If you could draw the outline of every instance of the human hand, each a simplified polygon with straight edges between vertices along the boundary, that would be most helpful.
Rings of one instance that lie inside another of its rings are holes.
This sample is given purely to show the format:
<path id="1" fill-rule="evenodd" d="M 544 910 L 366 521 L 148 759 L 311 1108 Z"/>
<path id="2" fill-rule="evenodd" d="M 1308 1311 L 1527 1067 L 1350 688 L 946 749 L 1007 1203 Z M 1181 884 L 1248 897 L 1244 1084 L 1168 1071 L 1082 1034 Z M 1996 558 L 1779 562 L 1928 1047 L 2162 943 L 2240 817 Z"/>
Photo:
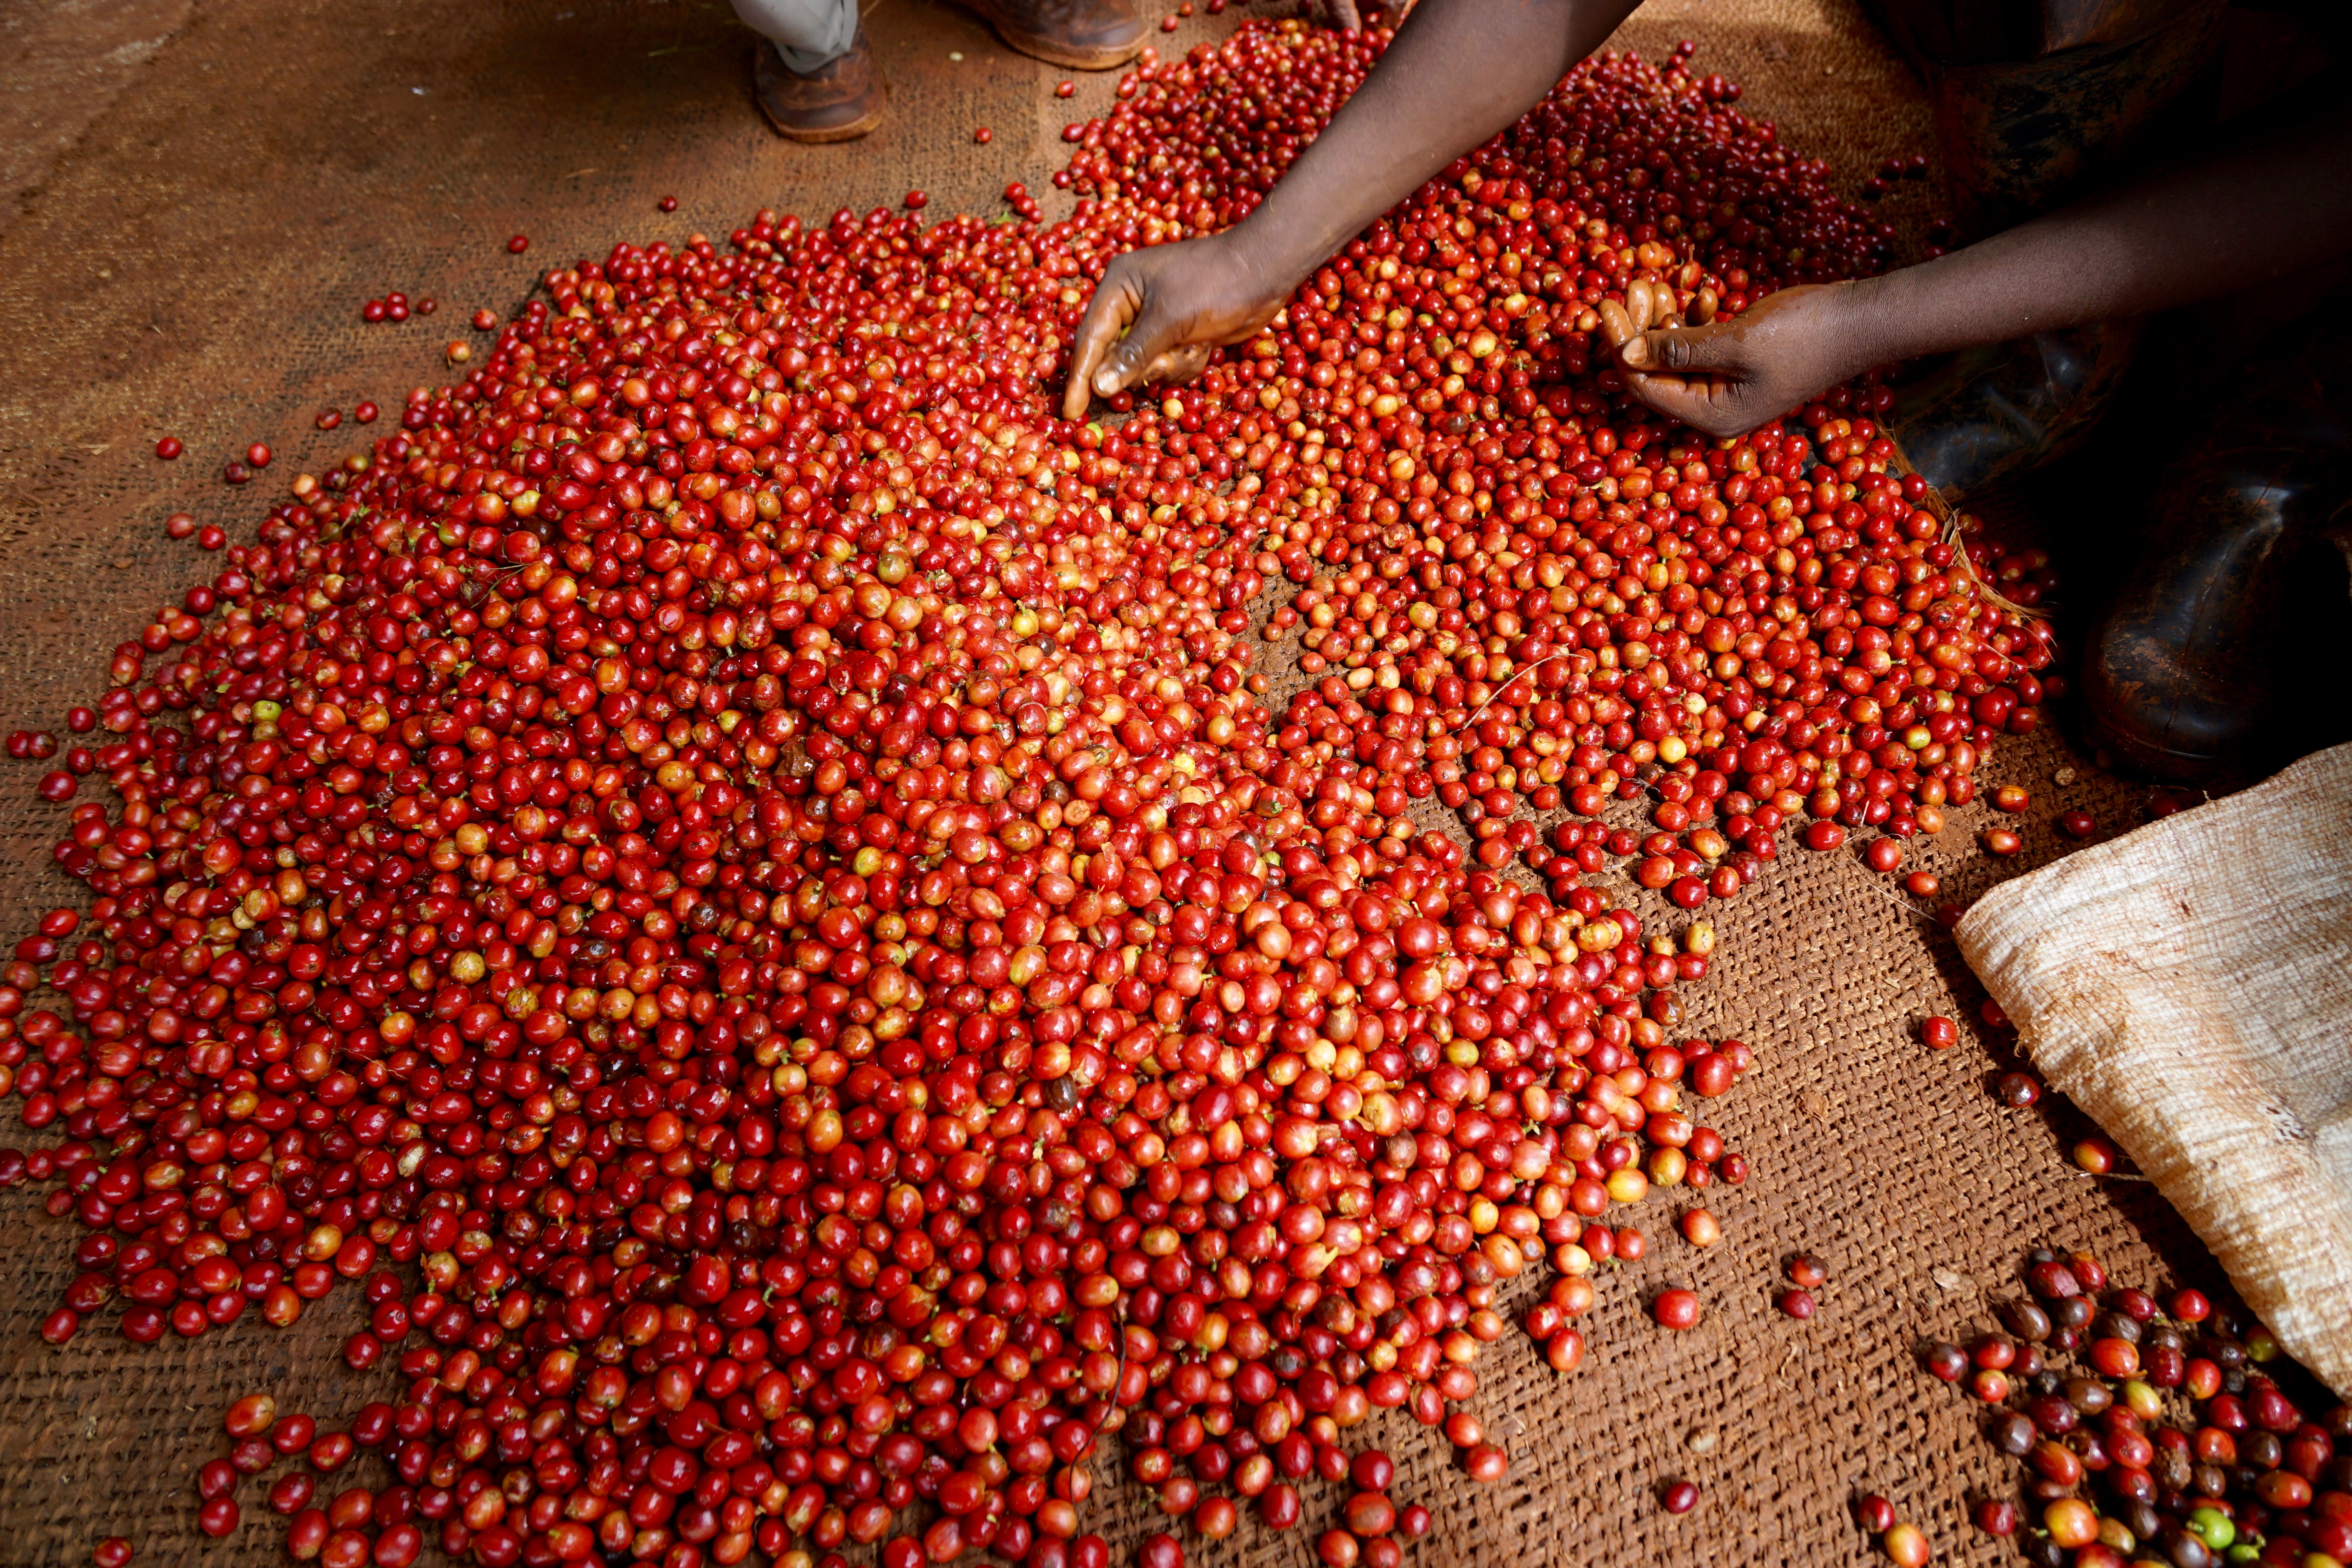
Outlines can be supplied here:
<path id="1" fill-rule="evenodd" d="M 1113 259 L 1079 322 L 1064 405 L 1066 418 L 1083 419 L 1092 395 L 1108 396 L 1145 383 L 1186 381 L 1200 374 L 1213 348 L 1246 340 L 1281 310 L 1289 290 L 1265 279 L 1246 259 L 1231 231 L 1201 238 L 1133 250 Z"/>
<path id="2" fill-rule="evenodd" d="M 1601 309 L 1603 339 L 1616 353 L 1628 389 L 1645 405 L 1715 437 L 1734 437 L 1754 429 L 1878 360 L 1859 341 L 1845 308 L 1847 295 L 1841 286 L 1796 286 L 1772 293 L 1731 321 L 1688 327 L 1675 324 L 1671 292 L 1661 301 L 1639 281 L 1630 287 L 1625 308 L 1607 301 Z"/>

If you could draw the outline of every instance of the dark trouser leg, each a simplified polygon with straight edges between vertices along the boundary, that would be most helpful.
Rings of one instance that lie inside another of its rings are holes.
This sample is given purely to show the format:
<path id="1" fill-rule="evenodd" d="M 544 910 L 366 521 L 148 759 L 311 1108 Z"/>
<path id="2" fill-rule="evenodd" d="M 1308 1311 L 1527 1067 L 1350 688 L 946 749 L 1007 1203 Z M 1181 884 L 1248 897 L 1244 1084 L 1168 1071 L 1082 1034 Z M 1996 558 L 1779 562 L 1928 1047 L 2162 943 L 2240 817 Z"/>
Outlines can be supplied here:
<path id="1" fill-rule="evenodd" d="M 1988 5 L 1962 0 L 1875 0 L 1871 11 L 1927 84 L 1957 213 L 1971 236 L 1993 233 L 2064 204 L 2114 174 L 2118 165 L 2164 134 L 2217 49 L 2222 5 L 2211 0 L 2095 0 Z M 1890 420 L 1911 461 L 1939 489 L 1955 497 L 2070 450 L 2088 433 L 2130 360 L 2137 323 L 2112 321 L 1960 353 L 1903 393 Z"/>

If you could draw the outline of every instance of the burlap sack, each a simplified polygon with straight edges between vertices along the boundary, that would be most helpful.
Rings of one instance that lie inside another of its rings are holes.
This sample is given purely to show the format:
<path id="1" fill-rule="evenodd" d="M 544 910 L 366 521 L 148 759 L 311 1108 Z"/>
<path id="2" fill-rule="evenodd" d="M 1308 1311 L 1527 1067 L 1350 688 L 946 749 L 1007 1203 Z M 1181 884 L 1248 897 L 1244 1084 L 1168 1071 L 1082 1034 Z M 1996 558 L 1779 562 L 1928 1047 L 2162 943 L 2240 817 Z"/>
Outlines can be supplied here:
<path id="1" fill-rule="evenodd" d="M 2095 1119 L 2189 1222 L 2282 1345 L 2346 1397 L 2352 1397 L 2352 860 L 2342 852 L 2342 821 L 2352 805 L 2352 744 L 2314 754 L 2256 788 L 2157 823 L 1998 887 L 1977 903 L 1956 931 L 1960 952 L 2018 1028 L 2020 1043 L 2049 1081 Z"/>

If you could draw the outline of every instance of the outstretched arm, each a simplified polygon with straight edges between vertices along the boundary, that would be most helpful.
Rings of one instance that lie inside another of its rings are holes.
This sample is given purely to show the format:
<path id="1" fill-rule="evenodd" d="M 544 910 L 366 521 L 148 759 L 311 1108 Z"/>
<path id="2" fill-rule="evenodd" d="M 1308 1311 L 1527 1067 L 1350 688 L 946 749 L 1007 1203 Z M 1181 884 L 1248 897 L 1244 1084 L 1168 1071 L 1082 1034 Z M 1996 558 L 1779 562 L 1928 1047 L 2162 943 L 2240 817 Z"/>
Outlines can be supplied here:
<path id="1" fill-rule="evenodd" d="M 1369 78 L 1247 219 L 1218 236 L 1130 252 L 1114 260 L 1094 295 L 1078 331 L 1064 412 L 1071 419 L 1084 416 L 1090 394 L 1107 396 L 1148 380 L 1182 379 L 1199 371 L 1212 347 L 1249 337 L 1271 318 L 1306 274 L 1465 150 L 1484 142 L 1528 110 L 1633 10 L 1639 0 L 1422 0 Z"/>
<path id="2" fill-rule="evenodd" d="M 1717 437 L 1746 432 L 1871 365 L 2106 320 L 2160 311 L 2276 282 L 2352 250 L 2352 114 L 2331 103 L 2248 122 L 2209 156 L 2155 172 L 1943 258 L 1871 279 L 1776 293 L 1737 319 L 1705 327 L 1636 331 L 1619 351 L 1630 389 L 1648 405 Z"/>

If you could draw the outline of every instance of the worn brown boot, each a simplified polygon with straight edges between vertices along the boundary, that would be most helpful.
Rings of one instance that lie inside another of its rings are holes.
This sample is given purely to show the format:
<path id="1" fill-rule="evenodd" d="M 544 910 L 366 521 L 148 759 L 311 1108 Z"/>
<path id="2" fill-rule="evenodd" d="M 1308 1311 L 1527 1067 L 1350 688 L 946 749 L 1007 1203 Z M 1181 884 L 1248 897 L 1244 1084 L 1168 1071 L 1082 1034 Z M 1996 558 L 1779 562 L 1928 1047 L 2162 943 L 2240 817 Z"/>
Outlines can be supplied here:
<path id="1" fill-rule="evenodd" d="M 755 53 L 754 74 L 755 95 L 769 121 L 786 138 L 807 143 L 838 142 L 862 137 L 878 125 L 887 94 L 862 26 L 849 51 L 811 74 L 802 75 L 788 68 L 772 40 L 761 39 Z"/>
<path id="2" fill-rule="evenodd" d="M 1954 354 L 1921 379 L 1899 389 L 1888 421 L 1912 466 L 1949 500 L 1958 500 L 2009 474 L 2054 459 L 2075 448 L 2089 435 L 2130 363 L 2140 324 L 2137 320 L 2093 322 L 2070 330 L 1971 348 Z"/>
<path id="3" fill-rule="evenodd" d="M 1149 29 L 1131 0 L 963 0 L 970 8 L 991 23 L 1003 39 L 1015 50 L 1053 64 L 1083 70 L 1105 70 L 1122 65 L 1141 52 Z"/>
<path id="4" fill-rule="evenodd" d="M 2344 734 L 2347 714 L 2338 687 L 2329 678 L 2352 607 L 2337 539 L 2352 479 L 2352 426 L 2309 384 L 2269 389 L 2248 399 L 2160 474 L 2150 526 L 2110 608 L 2094 628 L 2084 661 L 2083 689 L 2095 742 L 2128 770 L 2180 784 L 2250 779 Z"/>

